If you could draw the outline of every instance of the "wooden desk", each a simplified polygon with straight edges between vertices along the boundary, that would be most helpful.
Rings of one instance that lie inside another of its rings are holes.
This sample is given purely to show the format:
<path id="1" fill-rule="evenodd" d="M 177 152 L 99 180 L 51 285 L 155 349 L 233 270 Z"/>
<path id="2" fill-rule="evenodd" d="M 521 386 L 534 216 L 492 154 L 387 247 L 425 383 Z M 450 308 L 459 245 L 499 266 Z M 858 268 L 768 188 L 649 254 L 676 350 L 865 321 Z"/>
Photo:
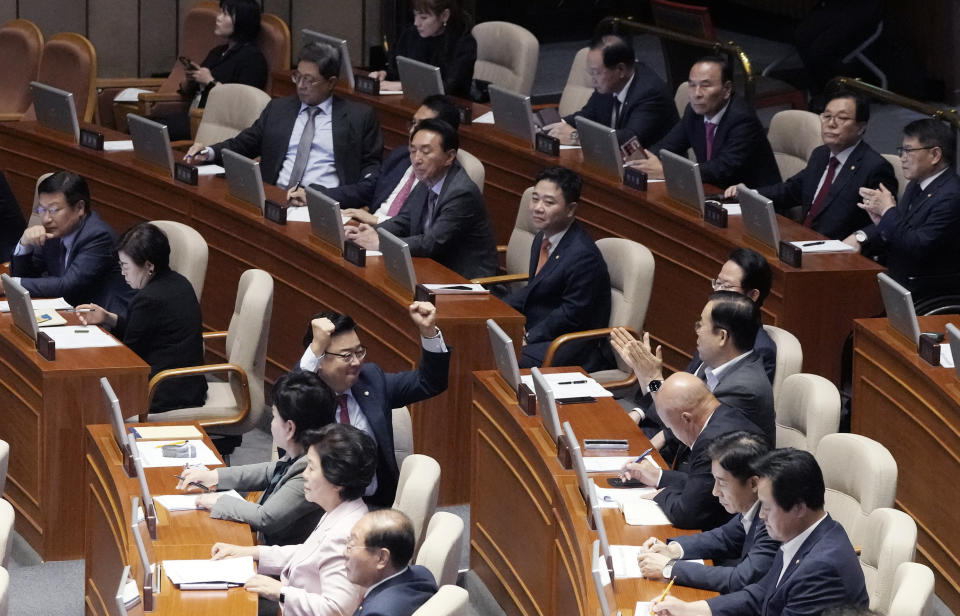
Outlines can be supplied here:
<path id="1" fill-rule="evenodd" d="M 268 221 L 228 197 L 225 180 L 204 176 L 196 188 L 176 182 L 135 162 L 132 152 L 105 153 L 88 150 L 51 136 L 33 123 L 0 122 L 0 165 L 21 204 L 31 203 L 36 177 L 56 167 L 69 168 L 87 178 L 95 208 L 119 233 L 139 221 L 167 219 L 186 223 L 201 233 L 209 247 L 208 271 L 202 301 L 205 327 L 225 331 L 232 313 L 240 274 L 248 268 L 261 268 L 274 276 L 274 307 L 269 340 L 267 374 L 271 380 L 297 363 L 303 351 L 302 338 L 310 317 L 320 310 L 333 310 L 351 315 L 357 323 L 362 342 L 370 348 L 368 358 L 389 371 L 410 370 L 418 363 L 421 351 L 419 336 L 406 311 L 411 297 L 389 284 L 379 258 L 369 258 L 366 268 L 354 267 L 312 236 L 307 223 L 292 223 L 282 226 Z M 438 323 L 449 346 L 453 348 L 448 392 L 412 407 L 416 451 L 435 457 L 444 469 L 440 495 L 442 504 L 467 501 L 470 477 L 462 463 L 461 443 L 468 442 L 471 372 L 494 366 L 484 321 L 492 317 L 515 339 L 522 338 L 523 316 L 492 296 L 447 296 L 438 297 Z M 464 282 L 463 278 L 429 259 L 414 259 L 417 276 L 421 282 Z M 267 197 L 282 200 L 282 190 L 267 185 Z"/>
<path id="2" fill-rule="evenodd" d="M 88 615 L 116 615 L 114 598 L 124 566 L 128 563 L 142 593 L 142 568 L 130 528 L 132 516 L 131 497 L 140 495 L 137 479 L 127 477 L 122 467 L 122 458 L 109 425 L 88 425 L 85 434 L 86 457 L 85 506 L 87 521 L 85 548 L 85 610 Z M 157 503 L 157 540 L 153 541 L 153 553 L 149 555 L 153 562 L 169 559 L 208 559 L 213 543 L 220 541 L 241 545 L 254 545 L 252 532 L 248 524 L 212 519 L 207 511 L 191 511 L 169 512 Z M 179 591 L 164 574 L 153 615 L 204 614 L 208 616 L 257 614 L 257 595 L 238 588 L 221 591 Z M 149 487 L 152 495 L 177 494 L 176 468 L 146 468 Z M 205 436 L 206 444 L 216 452 L 210 439 Z"/>
<path id="3" fill-rule="evenodd" d="M 15 327 L 9 312 L 0 316 L 0 405 L 4 416 L 0 424 L 0 438 L 10 443 L 9 468 L 4 496 L 14 507 L 16 514 L 15 528 L 44 560 L 77 559 L 83 555 L 83 510 L 77 506 L 83 499 L 83 442 L 80 436 L 86 424 L 109 422 L 98 383 L 101 377 L 108 376 L 123 409 L 139 408 L 146 395 L 149 366 L 125 346 L 56 351 L 56 361 L 50 362 L 41 357 L 28 337 Z"/>
<path id="4" fill-rule="evenodd" d="M 852 431 L 884 443 L 899 465 L 896 506 L 916 519 L 918 530 L 917 560 L 931 566 L 937 577 L 936 594 L 956 613 L 960 613 L 960 493 L 957 489 L 957 479 L 960 475 L 960 383 L 953 369 L 934 367 L 920 358 L 914 345 L 890 327 L 887 319 L 863 319 L 855 321 L 853 379 Z M 960 324 L 960 316 L 920 317 L 920 330 L 944 332 L 946 323 Z"/>
<path id="5" fill-rule="evenodd" d="M 588 529 L 586 506 L 581 496 L 574 471 L 561 468 L 556 451 L 538 417 L 523 415 L 513 394 L 495 371 L 475 372 L 472 423 L 471 548 L 471 568 L 476 571 L 507 614 L 570 614 L 595 615 L 599 607 L 592 579 L 590 557 L 596 533 Z M 605 397 L 594 404 L 560 406 L 560 421 L 570 421 L 578 439 L 628 436 L 631 453 L 644 451 L 650 443 L 613 400 Z M 628 527 L 619 511 L 605 510 L 604 519 L 610 543 L 638 545 L 654 534 L 662 539 L 692 532 L 666 527 Z M 664 582 L 644 580 L 619 580 L 616 584 L 617 606 L 631 614 L 637 601 L 655 599 L 663 590 Z M 697 600 L 715 596 L 715 592 L 675 587 L 671 593 L 686 600 Z M 613 474 L 595 476 L 600 483 Z M 665 462 L 655 454 L 661 466 Z"/>

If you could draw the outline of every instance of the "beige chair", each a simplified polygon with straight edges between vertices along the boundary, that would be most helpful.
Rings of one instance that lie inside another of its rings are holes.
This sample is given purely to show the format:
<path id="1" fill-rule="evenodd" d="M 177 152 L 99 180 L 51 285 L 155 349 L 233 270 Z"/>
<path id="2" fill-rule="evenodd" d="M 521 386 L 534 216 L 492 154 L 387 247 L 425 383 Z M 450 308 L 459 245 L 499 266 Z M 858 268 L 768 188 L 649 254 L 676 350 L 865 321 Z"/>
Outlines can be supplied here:
<path id="1" fill-rule="evenodd" d="M 392 414 L 392 424 L 394 447 L 394 453 L 398 468 L 402 468 L 404 460 L 410 455 L 414 453 L 414 445 L 412 421 L 408 408 L 406 406 L 393 409 Z"/>
<path id="2" fill-rule="evenodd" d="M 884 609 L 880 609 L 888 616 L 933 616 L 932 598 L 934 592 L 935 578 L 933 573 L 928 566 L 912 562 L 904 562 L 899 565 L 895 573 L 892 594 L 890 604 Z"/>
<path id="3" fill-rule="evenodd" d="M 6 567 L 10 557 L 15 517 L 15 512 L 11 504 L 6 499 L 0 499 L 0 566 Z"/>
<path id="4" fill-rule="evenodd" d="M 830 381 L 818 375 L 803 373 L 798 373 L 789 376 L 785 379 L 775 400 L 776 418 L 776 446 L 780 448 L 791 447 L 815 453 L 822 437 L 838 432 L 841 410 L 841 398 L 836 386 Z"/>
<path id="5" fill-rule="evenodd" d="M 397 490 L 393 506 L 407 515 L 412 520 L 416 541 L 415 554 L 421 545 L 428 520 L 433 516 L 436 509 L 439 488 L 440 472 L 440 467 L 436 460 L 428 456 L 420 454 L 412 454 L 405 459 L 400 471 Z"/>
<path id="6" fill-rule="evenodd" d="M 781 328 L 769 325 L 763 325 L 764 329 L 769 335 L 776 345 L 775 377 L 773 383 L 773 390 L 775 403 L 784 380 L 790 376 L 801 371 L 803 357 L 802 348 L 797 338 L 789 332 Z"/>
<path id="7" fill-rule="evenodd" d="M 530 95 L 535 77 L 539 52 L 539 43 L 535 36 L 524 28 L 516 24 L 500 21 L 491 21 L 477 24 L 473 27 L 472 33 L 477 43 L 477 57 L 474 67 L 474 79 L 486 81 L 522 95 Z"/>
<path id="8" fill-rule="evenodd" d="M 5 488 L 5 484 L 8 470 L 9 458 L 9 445 L 6 441 L 0 440 L 0 495 L 2 495 Z"/>
<path id="9" fill-rule="evenodd" d="M 53 174 L 52 171 L 39 176 L 35 184 L 35 189 L 32 207 L 30 217 L 27 223 L 27 226 L 33 226 L 41 224 L 41 217 L 36 212 L 39 204 L 38 199 L 38 187 L 41 182 Z"/>
<path id="10" fill-rule="evenodd" d="M 578 111 L 584 107 L 595 89 L 587 72 L 587 55 L 589 51 L 588 46 L 579 50 L 575 56 L 571 65 L 567 81 L 561 95 L 558 110 L 561 117 L 565 117 Z"/>
<path id="11" fill-rule="evenodd" d="M 884 610 L 889 604 L 892 598 L 896 571 L 901 564 L 913 560 L 916 546 L 917 534 L 916 524 L 911 516 L 899 510 L 887 508 L 873 510 L 868 518 L 865 540 L 861 547 L 860 562 L 864 576 L 871 609 Z"/>
<path id="12" fill-rule="evenodd" d="M 818 115 L 804 110 L 789 109 L 775 113 L 771 121 L 767 137 L 773 150 L 781 176 L 785 180 L 791 177 L 805 168 L 813 150 L 822 144 L 821 123 Z"/>
<path id="13" fill-rule="evenodd" d="M 474 155 L 460 148 L 457 153 L 457 160 L 482 194 L 485 182 L 485 169 L 483 163 Z"/>
<path id="14" fill-rule="evenodd" d="M 73 94 L 78 120 L 82 122 L 92 122 L 96 111 L 96 99 L 97 57 L 95 48 L 89 40 L 80 34 L 69 32 L 62 32 L 50 38 L 44 45 L 36 81 L 64 90 Z M 22 120 L 31 121 L 37 119 L 32 105 L 22 116 Z"/>
<path id="15" fill-rule="evenodd" d="M 10 580 L 8 572 L 5 568 L 0 567 L 0 616 L 7 616 L 8 612 L 8 604 L 9 584 Z"/>
<path id="16" fill-rule="evenodd" d="M 17 19 L 5 23 L 0 30 L 0 56 L 5 59 L 4 71 L 0 71 L 0 120 L 15 119 L 25 112 L 31 104 L 29 84 L 37 78 L 44 42 L 43 34 L 32 21 Z M 7 118 L 6 114 L 14 114 Z"/>
<path id="17" fill-rule="evenodd" d="M 457 580 L 460 554 L 459 553 L 464 526 L 463 520 L 458 516 L 449 512 L 437 511 L 430 519 L 423 542 L 415 558 L 415 564 L 424 566 L 432 572 L 438 585 L 455 584 Z"/>
<path id="18" fill-rule="evenodd" d="M 868 516 L 877 508 L 893 508 L 896 492 L 897 466 L 893 457 L 883 445 L 862 435 L 838 433 L 824 436 L 819 443 L 815 456 L 822 470 L 826 487 L 825 500 L 825 510 L 844 527 L 853 545 L 864 546 L 869 538 Z"/>
<path id="19" fill-rule="evenodd" d="M 486 277 L 473 279 L 472 282 L 480 284 L 510 284 L 526 281 L 529 276 L 530 254 L 533 241 L 537 233 L 532 221 L 529 207 L 534 187 L 529 187 L 522 195 L 516 218 L 514 227 L 507 245 L 497 247 L 501 252 L 505 250 L 505 275 Z"/>
<path id="20" fill-rule="evenodd" d="M 150 222 L 166 235 L 170 245 L 170 268 L 187 278 L 193 287 L 198 300 L 200 301 L 204 285 L 208 259 L 208 247 L 206 242 L 199 232 L 185 224 L 173 221 L 158 220 Z"/>
<path id="21" fill-rule="evenodd" d="M 166 370 L 154 375 L 149 384 L 148 401 L 158 384 L 168 378 L 201 374 L 228 373 L 228 381 L 210 381 L 206 403 L 203 407 L 180 409 L 149 415 L 145 409 L 139 416 L 139 421 L 197 421 L 212 434 L 238 436 L 257 426 L 264 409 L 264 376 L 267 346 L 273 302 L 274 280 L 266 271 L 253 269 L 244 272 L 240 277 L 234 311 L 227 332 L 205 332 L 204 339 L 226 338 L 227 363 Z"/>
<path id="22" fill-rule="evenodd" d="M 689 102 L 689 87 L 686 82 L 682 82 L 677 87 L 674 99 L 675 105 L 679 115 L 682 118 Z"/>
<path id="23" fill-rule="evenodd" d="M 239 132 L 253 124 L 271 99 L 267 93 L 259 89 L 242 84 L 221 84 L 211 90 L 208 96 L 206 107 L 202 110 L 196 110 L 202 118 L 197 128 L 195 141 L 204 144 L 213 144 L 236 136 Z"/>
<path id="24" fill-rule="evenodd" d="M 902 164 L 900 157 L 892 154 L 881 154 L 892 165 L 898 184 L 897 198 L 902 197 L 907 181 L 903 175 Z"/>
<path id="25" fill-rule="evenodd" d="M 413 616 L 469 616 L 470 612 L 468 604 L 469 600 L 469 594 L 467 590 L 455 585 L 442 585 L 437 593 L 413 613 Z"/>

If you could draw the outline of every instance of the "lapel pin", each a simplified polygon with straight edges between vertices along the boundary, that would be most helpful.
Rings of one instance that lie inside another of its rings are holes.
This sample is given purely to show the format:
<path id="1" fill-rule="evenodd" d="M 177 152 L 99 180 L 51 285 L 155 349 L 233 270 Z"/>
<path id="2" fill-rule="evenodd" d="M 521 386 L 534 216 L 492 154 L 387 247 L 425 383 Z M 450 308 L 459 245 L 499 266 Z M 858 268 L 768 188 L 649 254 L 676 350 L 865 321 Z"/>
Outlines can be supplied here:
<path id="1" fill-rule="evenodd" d="M 855 165 L 851 165 L 850 168 L 851 171 L 855 170 Z"/>
<path id="2" fill-rule="evenodd" d="M 370 395 L 368 390 L 365 390 L 364 393 L 365 396 L 369 396 Z"/>

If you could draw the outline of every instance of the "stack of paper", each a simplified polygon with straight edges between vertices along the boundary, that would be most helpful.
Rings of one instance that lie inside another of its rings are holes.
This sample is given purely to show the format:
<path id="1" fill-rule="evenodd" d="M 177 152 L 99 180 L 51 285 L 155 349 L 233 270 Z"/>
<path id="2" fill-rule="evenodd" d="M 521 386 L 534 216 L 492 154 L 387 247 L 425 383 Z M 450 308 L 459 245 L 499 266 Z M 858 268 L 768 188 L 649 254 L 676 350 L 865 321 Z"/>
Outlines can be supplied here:
<path id="1" fill-rule="evenodd" d="M 818 241 L 799 241 L 789 242 L 795 246 L 801 248 L 803 253 L 820 253 L 843 252 L 853 252 L 854 248 L 839 240 L 820 240 Z"/>
<path id="2" fill-rule="evenodd" d="M 619 545 L 612 545 L 610 546 L 614 569 L 614 577 L 617 579 L 630 579 L 643 577 L 638 561 L 638 556 L 647 552 L 642 546 Z"/>
<path id="3" fill-rule="evenodd" d="M 566 373 L 552 373 L 543 375 L 558 401 L 569 398 L 592 397 L 612 397 L 612 393 L 603 388 L 595 379 L 578 372 L 568 372 Z M 532 376 L 527 375 L 520 378 L 533 392 L 534 388 Z"/>
<path id="4" fill-rule="evenodd" d="M 92 348 L 117 346 L 121 344 L 118 340 L 97 326 L 84 326 L 69 325 L 45 328 L 44 332 L 53 339 L 57 350 Z"/>
<path id="5" fill-rule="evenodd" d="M 131 431 L 137 439 L 152 440 L 160 439 L 171 440 L 196 439 L 201 439 L 203 435 L 195 426 L 189 425 L 183 425 L 181 426 L 148 426 L 130 427 Z"/>
<path id="6" fill-rule="evenodd" d="M 35 311 L 58 310 L 68 310 L 73 307 L 62 297 L 61 298 L 49 299 L 32 299 L 32 304 Z M 0 312 L 10 312 L 9 302 L 5 301 L 0 301 Z"/>
<path id="7" fill-rule="evenodd" d="M 182 467 L 186 464 L 206 464 L 219 465 L 220 462 L 215 453 L 209 449 L 203 441 L 191 439 L 187 441 L 195 447 L 195 456 L 190 458 L 172 457 L 164 457 L 162 451 L 163 445 L 182 442 L 183 441 L 137 441 L 137 447 L 141 461 L 144 468 L 168 467 Z"/>
<path id="8" fill-rule="evenodd" d="M 626 463 L 635 461 L 637 456 L 588 456 L 583 458 L 585 468 L 588 473 L 594 473 L 603 472 L 607 473 L 620 471 Z"/>
<path id="9" fill-rule="evenodd" d="M 661 508 L 655 501 L 647 499 L 641 499 L 634 502 L 628 503 L 623 506 L 622 510 L 626 523 L 630 525 L 647 526 L 670 525 L 671 523 Z"/>
<path id="10" fill-rule="evenodd" d="M 603 488 L 597 487 L 597 494 L 602 507 L 607 508 L 622 508 L 630 504 L 636 503 L 641 500 L 648 500 L 657 493 L 657 489 L 652 487 L 640 488 Z"/>
<path id="11" fill-rule="evenodd" d="M 256 574 L 252 557 L 227 558 L 220 560 L 164 560 L 162 564 L 165 572 L 172 583 L 184 589 L 185 584 L 189 590 L 190 585 L 208 585 L 213 584 L 242 585 Z"/>
<path id="12" fill-rule="evenodd" d="M 154 496 L 154 501 L 159 503 L 170 512 L 177 511 L 186 511 L 199 509 L 196 503 L 197 493 L 191 494 L 184 494 L 164 495 Z M 244 500 L 242 496 L 234 490 L 216 493 L 223 497 L 229 497 Z"/>

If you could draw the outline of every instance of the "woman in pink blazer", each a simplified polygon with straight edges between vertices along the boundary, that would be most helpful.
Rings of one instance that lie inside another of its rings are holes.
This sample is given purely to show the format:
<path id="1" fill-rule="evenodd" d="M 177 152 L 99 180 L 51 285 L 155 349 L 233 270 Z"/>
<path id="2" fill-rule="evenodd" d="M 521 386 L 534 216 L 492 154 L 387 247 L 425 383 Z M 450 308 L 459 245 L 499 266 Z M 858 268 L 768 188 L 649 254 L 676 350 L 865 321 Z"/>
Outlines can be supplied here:
<path id="1" fill-rule="evenodd" d="M 212 549 L 212 559 L 241 556 L 251 556 L 259 561 L 259 573 L 246 582 L 245 589 L 260 594 L 262 599 L 279 602 L 285 616 L 351 616 L 360 603 L 364 589 L 349 581 L 345 568 L 345 547 L 353 526 L 368 510 L 361 497 L 376 471 L 376 445 L 371 437 L 351 425 L 330 424 L 320 429 L 305 432 L 300 441 L 307 451 L 307 465 L 304 471 L 304 497 L 326 510 L 316 528 L 303 544 L 282 546 L 239 546 L 217 542 Z M 279 581 L 268 575 L 280 575 Z"/>

